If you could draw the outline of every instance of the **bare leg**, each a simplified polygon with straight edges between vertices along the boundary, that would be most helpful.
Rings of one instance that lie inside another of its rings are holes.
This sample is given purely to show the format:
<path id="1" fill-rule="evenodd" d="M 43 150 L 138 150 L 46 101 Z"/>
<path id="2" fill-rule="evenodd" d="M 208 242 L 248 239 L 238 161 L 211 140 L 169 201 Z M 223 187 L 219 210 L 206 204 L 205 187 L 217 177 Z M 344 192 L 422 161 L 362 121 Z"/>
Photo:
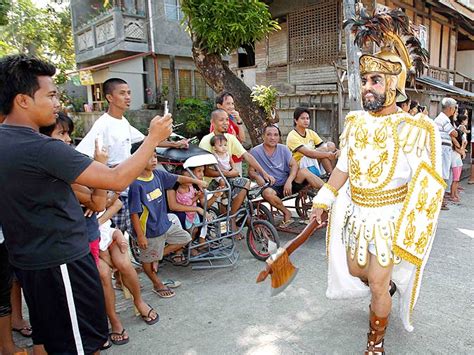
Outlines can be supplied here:
<path id="1" fill-rule="evenodd" d="M 231 210 L 231 214 L 235 214 L 240 208 L 245 200 L 247 191 L 243 189 L 233 198 L 232 199 Z M 232 229 L 234 232 L 238 230 L 238 228 L 236 223 L 236 219 L 235 217 L 231 219 Z M 250 182 L 249 180 L 245 186 L 246 190 L 250 188 Z M 242 237 L 240 233 L 236 235 L 237 240 L 242 238 Z M 230 197 L 229 200 L 230 202 Z"/>
<path id="2" fill-rule="evenodd" d="M 115 309 L 115 293 L 112 285 L 111 274 L 111 267 L 112 263 L 110 255 L 108 251 L 102 252 L 101 250 L 98 268 L 104 293 L 105 303 L 106 312 L 110 322 L 113 333 L 121 333 L 124 329 L 119 317 L 118 316 Z M 128 338 L 128 336 L 125 331 L 123 337 L 116 335 L 111 336 L 111 339 L 118 341 Z"/>
<path id="3" fill-rule="evenodd" d="M 389 293 L 388 286 L 390 282 L 392 274 L 393 263 L 386 267 L 384 267 L 379 264 L 375 255 L 369 254 L 369 260 L 368 277 L 369 285 L 372 297 L 371 302 L 371 309 L 378 317 L 386 317 L 390 314 L 392 305 L 392 299 Z"/>
<path id="4" fill-rule="evenodd" d="M 157 273 L 153 272 L 152 265 L 152 263 L 142 263 L 143 270 L 150 280 L 152 282 L 154 290 L 158 291 L 159 290 L 164 290 L 168 288 L 163 284 L 161 280 L 157 275 Z M 175 292 L 171 291 L 168 292 L 164 291 L 159 291 L 165 293 L 165 295 L 173 294 Z"/>
<path id="5" fill-rule="evenodd" d="M 285 205 L 284 205 L 282 201 L 277 195 L 276 191 L 270 188 L 266 188 L 262 193 L 262 197 L 267 201 L 273 206 L 279 210 L 284 214 L 284 222 L 290 220 L 292 216 L 291 213 Z"/>
<path id="6" fill-rule="evenodd" d="M 324 181 L 314 174 L 310 172 L 307 168 L 304 168 L 299 170 L 296 177 L 294 181 L 299 184 L 301 184 L 305 182 L 305 181 L 313 188 L 319 188 L 323 186 L 324 182 Z"/>
<path id="7" fill-rule="evenodd" d="M 11 328 L 11 315 L 0 317 L 0 354 L 11 355 L 18 351 L 23 350 L 17 347 L 16 347 L 13 341 L 12 333 Z"/>
<path id="8" fill-rule="evenodd" d="M 348 252 L 347 256 L 347 260 L 349 272 L 352 276 L 359 278 L 363 282 L 367 284 L 368 282 L 368 263 L 364 266 L 360 266 L 358 263 L 356 258 L 353 259 L 352 260 Z"/>
<path id="9" fill-rule="evenodd" d="M 116 243 L 114 243 L 109 247 L 109 251 L 113 265 L 119 270 L 122 276 L 122 280 L 124 285 L 129 289 L 133 297 L 134 304 L 142 316 L 147 316 L 150 310 L 150 306 L 146 303 L 143 300 L 141 293 L 140 285 L 137 273 L 133 267 L 128 256 L 128 252 L 124 253 L 121 252 L 120 249 Z M 156 318 L 156 313 L 155 315 L 151 314 L 152 318 Z M 120 231 L 116 231 L 120 233 Z"/>
<path id="10" fill-rule="evenodd" d="M 12 328 L 20 330 L 23 335 L 31 335 L 32 331 L 30 326 L 27 321 L 23 319 L 22 310 L 22 296 L 21 287 L 18 281 L 13 281 L 12 285 L 11 296 L 12 313 L 11 316 L 11 324 Z"/>

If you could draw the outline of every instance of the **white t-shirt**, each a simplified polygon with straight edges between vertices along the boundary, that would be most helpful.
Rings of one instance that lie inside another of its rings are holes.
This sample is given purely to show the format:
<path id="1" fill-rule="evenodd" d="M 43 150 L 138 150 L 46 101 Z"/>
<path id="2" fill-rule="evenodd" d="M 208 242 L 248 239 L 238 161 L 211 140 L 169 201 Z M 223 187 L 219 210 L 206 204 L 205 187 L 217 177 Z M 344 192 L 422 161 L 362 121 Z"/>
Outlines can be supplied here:
<path id="1" fill-rule="evenodd" d="M 94 156 L 95 144 L 95 140 L 98 136 L 102 142 L 103 146 L 107 147 L 109 156 L 108 165 L 111 166 L 119 164 L 128 158 L 131 154 L 130 152 L 132 144 L 142 141 L 145 135 L 129 124 L 128 120 L 124 116 L 120 119 L 115 118 L 106 113 L 104 113 L 94 124 L 92 128 L 82 140 L 76 149 L 80 152 L 92 157 Z"/>

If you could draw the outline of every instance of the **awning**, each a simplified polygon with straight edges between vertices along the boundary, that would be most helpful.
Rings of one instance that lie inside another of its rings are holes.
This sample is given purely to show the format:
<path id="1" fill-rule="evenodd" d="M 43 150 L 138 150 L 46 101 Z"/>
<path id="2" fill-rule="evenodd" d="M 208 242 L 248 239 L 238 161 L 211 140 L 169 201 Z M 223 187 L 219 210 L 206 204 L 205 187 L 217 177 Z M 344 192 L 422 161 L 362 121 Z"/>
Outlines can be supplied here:
<path id="1" fill-rule="evenodd" d="M 111 65 L 141 57 L 143 57 L 148 56 L 152 54 L 152 52 L 142 52 L 144 53 L 140 53 L 133 55 L 113 60 L 107 62 L 101 63 L 87 67 L 81 68 L 77 70 L 73 71 L 67 73 L 68 75 L 77 73 L 81 71 L 96 71 L 102 69 Z"/>
<path id="2" fill-rule="evenodd" d="M 474 93 L 457 87 L 444 82 L 433 78 L 428 76 L 423 76 L 418 78 L 417 77 L 416 81 L 436 88 L 450 93 L 459 96 L 471 99 L 474 99 Z"/>

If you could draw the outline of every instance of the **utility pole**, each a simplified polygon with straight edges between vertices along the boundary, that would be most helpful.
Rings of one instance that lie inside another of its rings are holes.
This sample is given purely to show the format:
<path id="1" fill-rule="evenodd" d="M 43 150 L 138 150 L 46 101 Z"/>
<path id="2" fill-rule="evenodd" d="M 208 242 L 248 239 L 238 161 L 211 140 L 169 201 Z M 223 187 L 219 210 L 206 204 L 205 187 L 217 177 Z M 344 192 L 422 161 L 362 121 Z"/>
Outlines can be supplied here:
<path id="1" fill-rule="evenodd" d="M 348 71 L 347 70 L 348 84 L 349 106 L 350 110 L 360 110 L 362 106 L 361 103 L 361 89 L 359 69 L 359 63 L 360 51 L 359 47 L 354 44 L 354 37 L 351 33 L 351 29 L 346 26 L 345 31 L 346 54 Z M 352 0 L 343 0 L 343 7 L 344 19 L 354 18 L 356 15 L 356 1 Z"/>

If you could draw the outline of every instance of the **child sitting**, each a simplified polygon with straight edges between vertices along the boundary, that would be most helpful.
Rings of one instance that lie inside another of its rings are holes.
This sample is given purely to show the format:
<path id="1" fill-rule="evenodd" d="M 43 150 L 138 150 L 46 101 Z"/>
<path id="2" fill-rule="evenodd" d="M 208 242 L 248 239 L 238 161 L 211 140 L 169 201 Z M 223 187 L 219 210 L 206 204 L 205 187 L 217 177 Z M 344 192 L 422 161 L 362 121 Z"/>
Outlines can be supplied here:
<path id="1" fill-rule="evenodd" d="M 166 296 L 171 290 L 162 283 L 153 269 L 153 263 L 159 261 L 166 255 L 176 252 L 172 259 L 174 265 L 187 265 L 188 261 L 182 253 L 182 249 L 192 240 L 189 233 L 182 229 L 180 225 L 170 221 L 167 215 L 168 210 L 165 191 L 173 188 L 176 183 L 193 183 L 203 188 L 208 187 L 206 182 L 186 176 L 180 176 L 161 170 L 155 170 L 157 163 L 157 158 L 155 153 L 150 159 L 147 166 L 139 177 L 131 185 L 129 191 L 129 202 L 130 214 L 133 230 L 137 238 L 138 244 L 141 250 L 140 261 L 145 273 L 153 284 L 153 290 L 160 297 Z M 139 148 L 139 144 L 132 146 L 132 152 Z"/>
<path id="2" fill-rule="evenodd" d="M 191 232 L 193 226 L 200 224 L 201 221 L 199 215 L 203 216 L 204 212 L 203 208 L 198 206 L 196 202 L 199 202 L 201 206 L 204 206 L 204 200 L 205 196 L 203 192 L 195 188 L 192 183 L 179 183 L 175 190 L 172 189 L 167 191 L 167 195 L 169 206 L 171 211 L 181 212 L 185 212 L 185 229 Z M 203 180 L 204 176 L 204 167 L 202 166 L 191 168 L 192 172 L 197 179 Z M 214 194 L 207 202 L 207 206 L 211 206 L 222 194 L 222 191 Z M 205 243 L 206 230 L 203 228 L 200 235 L 199 244 Z M 181 174 L 188 177 L 192 176 L 187 170 L 183 170 Z M 196 238 L 198 229 L 194 229 L 192 237 L 193 241 Z M 192 251 L 192 255 L 197 255 L 197 251 L 193 249 Z"/>

